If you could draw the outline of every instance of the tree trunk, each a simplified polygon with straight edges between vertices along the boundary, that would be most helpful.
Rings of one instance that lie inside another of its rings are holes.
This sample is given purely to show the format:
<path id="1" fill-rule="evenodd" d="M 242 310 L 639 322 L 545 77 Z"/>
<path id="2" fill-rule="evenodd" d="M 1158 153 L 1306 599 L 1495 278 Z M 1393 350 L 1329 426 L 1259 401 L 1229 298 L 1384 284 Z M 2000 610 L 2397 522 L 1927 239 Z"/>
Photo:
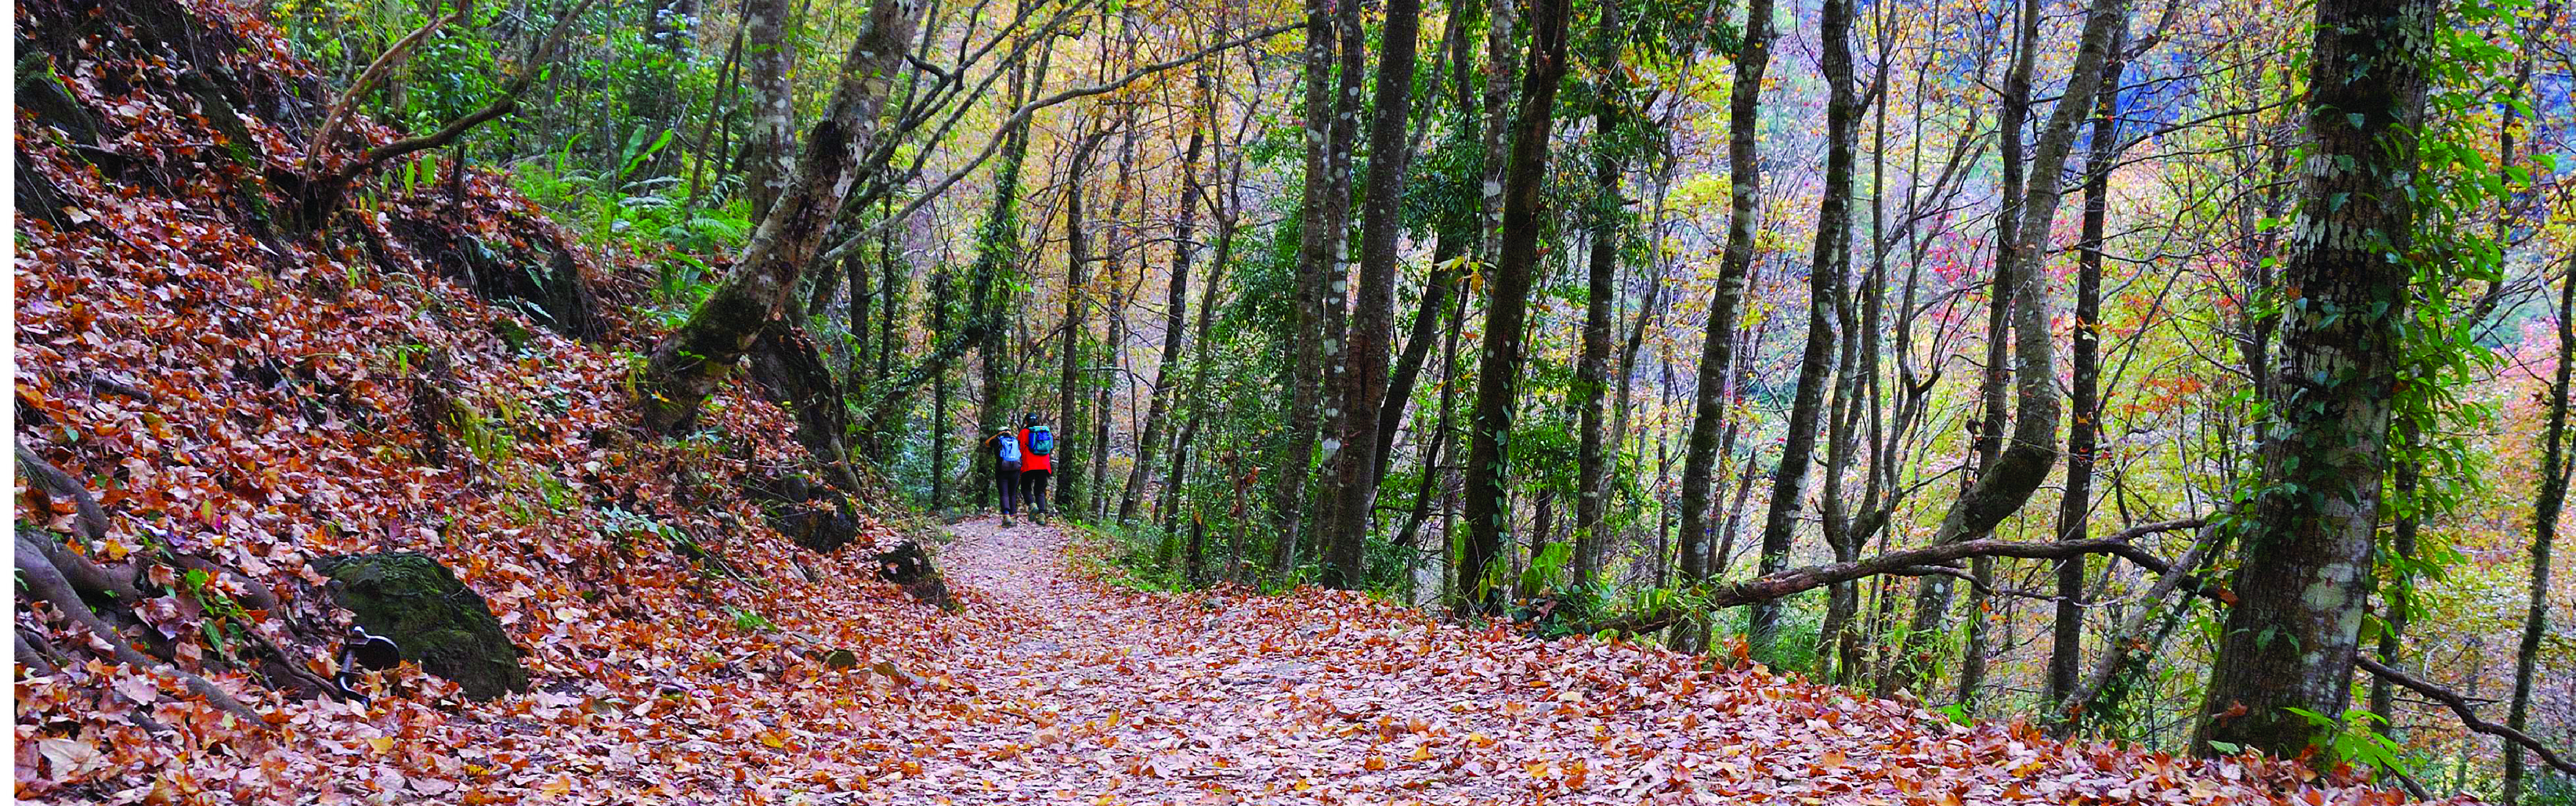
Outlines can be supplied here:
<path id="1" fill-rule="evenodd" d="M 1366 38 L 1358 2 L 1333 2 L 1333 19 L 1337 29 L 1335 112 L 1330 129 L 1327 174 L 1331 180 L 1322 215 L 1332 223 L 1322 264 L 1326 265 L 1323 328 L 1324 373 L 1321 379 L 1320 449 L 1315 461 L 1320 477 L 1308 509 L 1317 514 L 1312 525 L 1318 561 L 1329 562 L 1338 536 L 1326 533 L 1346 491 L 1336 470 L 1346 422 L 1345 411 L 1351 388 L 1348 336 L 1351 317 L 1353 161 L 1358 138 Z M 1319 566 L 1321 574 L 1334 573 Z"/>
<path id="2" fill-rule="evenodd" d="M 1407 129 L 1417 48 L 1420 0 L 1387 0 L 1370 128 L 1367 194 L 1361 214 L 1359 285 L 1342 368 L 1341 439 L 1325 442 L 1338 492 L 1327 524 L 1318 529 L 1327 542 L 1322 582 L 1332 587 L 1355 590 L 1365 581 L 1365 550 L 1377 488 L 1380 410 L 1388 394 L 1388 366 L 1393 324 L 1393 296 L 1399 256 L 1400 207 L 1411 155 Z"/>
<path id="3" fill-rule="evenodd" d="M 1804 508 L 1806 489 L 1827 384 L 1833 380 L 1837 362 L 1836 301 L 1842 298 L 1849 251 L 1850 202 L 1859 106 L 1853 83 L 1850 45 L 1853 11 L 1848 0 L 1826 0 L 1822 13 L 1823 71 L 1830 89 L 1827 108 L 1828 152 L 1809 274 L 1809 310 L 1807 333 L 1781 457 L 1774 470 L 1762 541 L 1760 575 L 1774 574 L 1788 567 L 1799 512 Z M 1755 657 L 1773 661 L 1777 647 L 1779 604 L 1775 601 L 1756 604 L 1752 612 L 1750 645 Z"/>
<path id="4" fill-rule="evenodd" d="M 942 366 L 931 383 L 933 388 L 933 412 L 928 430 L 932 443 L 932 462 L 930 474 L 931 494 L 931 511 L 936 515 L 947 508 L 948 449 L 951 425 L 948 412 L 949 392 L 949 373 Z M 931 280 L 930 326 L 933 333 L 946 331 L 951 305 L 948 297 L 953 285 L 944 266 Z"/>
<path id="5" fill-rule="evenodd" d="M 1476 608 L 1491 608 L 1485 575 L 1499 553 L 1506 520 L 1504 439 L 1510 432 L 1524 352 L 1522 337 L 1532 290 L 1540 225 L 1540 192 L 1545 180 L 1555 94 L 1566 69 L 1568 0 L 1532 0 L 1530 18 L 1531 44 L 1516 117 L 1507 177 L 1502 186 L 1504 201 L 1499 255 L 1492 274 L 1483 334 L 1487 340 L 1480 358 L 1465 479 L 1469 544 L 1458 576 L 1461 598 Z"/>
<path id="6" fill-rule="evenodd" d="M 1474 207 L 1449 205 L 1437 226 L 1437 236 L 1420 304 L 1396 362 L 1378 413 L 1375 477 L 1381 484 L 1392 461 L 1393 443 L 1440 328 L 1453 294 L 1465 293 L 1455 287 L 1464 273 L 1456 261 L 1467 253 L 1482 237 Z M 1452 3 L 1444 28 L 1444 49 L 1454 104 L 1458 112 L 1457 132 L 1480 132 L 1484 124 L 1481 109 L 1475 104 L 1474 54 L 1468 34 L 1482 14 L 1482 6 L 1473 0 Z M 1424 103 L 1421 111 L 1436 115 L 1438 103 Z M 1434 84 L 1441 79 L 1435 72 Z"/>
<path id="7" fill-rule="evenodd" d="M 1135 287 L 1121 284 L 1121 259 L 1133 239 L 1125 220 L 1126 205 L 1134 194 L 1134 171 L 1137 128 L 1132 105 L 1123 111 L 1117 128 L 1122 132 L 1117 177 L 1107 220 L 1110 231 L 1110 247 L 1103 259 L 1104 272 L 1096 281 L 1109 287 L 1110 299 L 1104 309 L 1108 323 L 1104 359 L 1111 373 L 1110 379 L 1096 385 L 1092 410 L 1095 416 L 1090 460 L 1084 473 L 1084 486 L 1093 488 L 1093 520 L 1106 521 L 1114 497 L 1108 494 L 1109 475 L 1107 459 L 1112 450 L 1112 402 L 1118 379 L 1126 376 L 1128 330 L 1124 314 Z"/>
<path id="8" fill-rule="evenodd" d="M 797 49 L 789 37 L 789 19 L 792 13 L 790 0 L 745 0 L 743 28 L 746 33 L 745 69 L 751 94 L 752 119 L 744 143 L 745 188 L 754 221 L 765 219 L 774 202 L 787 190 L 792 166 L 794 135 L 794 114 L 791 75 Z M 908 43 L 908 36 L 893 41 Z M 882 55 L 899 57 L 900 52 Z"/>
<path id="9" fill-rule="evenodd" d="M 1101 134 L 1086 135 L 1075 147 L 1068 162 L 1065 181 L 1066 265 L 1064 331 L 1058 387 L 1058 419 L 1065 432 L 1059 436 L 1059 453 L 1073 453 L 1100 448 L 1083 443 L 1080 410 L 1082 340 L 1088 333 L 1086 268 L 1089 261 L 1083 212 L 1083 174 L 1093 149 L 1101 142 Z M 1082 496 L 1089 492 L 1079 472 L 1054 478 L 1057 509 L 1071 513 L 1082 512 Z"/>
<path id="10" fill-rule="evenodd" d="M 725 58 L 717 73 L 720 89 L 711 100 L 708 112 L 693 143 L 694 156 L 687 185 L 688 193 L 681 206 L 681 216 L 684 220 L 692 215 L 702 197 L 704 172 L 710 156 L 722 152 L 724 148 L 716 139 L 718 120 L 729 120 L 728 108 L 737 85 L 737 70 L 746 35 L 745 27 L 737 24 Z"/>
<path id="11" fill-rule="evenodd" d="M 1819 204 L 1818 233 L 1811 272 L 1810 339 L 1823 320 L 1812 313 L 1814 307 L 1831 304 L 1832 323 L 1841 335 L 1827 360 L 1836 363 L 1839 373 L 1829 369 L 1814 380 L 1819 384 L 1831 377 L 1834 403 L 1826 408 L 1826 474 L 1820 509 L 1825 539 L 1837 562 L 1857 560 L 1859 549 L 1843 499 L 1843 480 L 1853 457 L 1853 420 L 1858 410 L 1857 333 L 1848 285 L 1851 257 L 1852 202 L 1859 120 L 1864 111 L 1856 86 L 1851 40 L 1856 12 L 1853 0 L 1826 0 L 1820 20 L 1824 41 L 1821 65 L 1829 86 L 1827 113 L 1828 145 L 1825 194 Z M 1833 666 L 1837 636 L 1857 606 L 1857 589 L 1852 582 L 1829 587 L 1827 614 L 1815 652 L 1819 680 Z M 1807 395 L 1806 367 L 1802 367 L 1800 398 Z"/>
<path id="12" fill-rule="evenodd" d="M 2289 243 L 2281 279 L 2299 295 L 2281 314 L 2281 354 L 2272 418 L 2232 589 L 2239 598 L 2227 618 L 2192 744 L 2201 753 L 2220 741 L 2285 757 L 2296 755 L 2324 735 L 2291 707 L 2339 718 L 2345 710 L 2368 587 L 2398 354 L 2398 330 L 2407 315 L 2409 264 L 2385 256 L 2406 253 L 2413 216 L 2406 200 L 2416 157 L 2411 132 L 2423 118 L 2427 78 L 2412 45 L 2434 37 L 2442 8 L 2429 0 L 2320 0 L 2310 70 L 2310 166 L 2300 187 L 2300 221 Z"/>
<path id="13" fill-rule="evenodd" d="M 1007 278 L 1020 269 L 1022 252 L 1020 189 L 1030 137 L 1025 121 L 1003 132 L 1002 154 L 995 172 L 995 190 L 984 222 L 975 239 L 977 292 L 973 299 L 979 313 L 970 325 L 980 337 L 981 396 L 978 439 L 1019 427 L 1012 414 L 1021 374 L 1014 362 L 1014 347 L 1027 342 L 1011 337 L 1012 325 L 1026 323 L 1017 313 L 1018 287 Z M 1011 69 L 1009 98 L 1015 108 L 1035 92 L 1028 65 L 1023 61 Z M 1044 60 L 1051 50 L 1042 50 L 1037 75 L 1045 74 Z"/>
<path id="14" fill-rule="evenodd" d="M 2006 420 L 2006 391 L 2013 374 L 2007 351 L 2014 303 L 2012 251 L 2028 186 L 2022 135 L 2029 116 L 2031 84 L 2035 70 L 2041 12 L 2037 0 L 2025 0 L 2020 5 L 2014 38 L 2014 62 L 2007 75 L 1998 130 L 2001 162 L 2001 200 L 1995 222 L 1996 250 L 1979 399 L 1981 419 L 1975 424 L 1973 445 L 1974 473 L 1962 476 L 1962 497 L 1974 492 L 1976 480 L 1991 471 L 1999 458 Z M 1988 665 L 1988 604 L 1994 578 L 1994 559 L 1981 557 L 1971 562 L 1973 587 L 1966 611 L 1966 633 L 1957 682 L 1957 703 L 1972 711 Z M 1949 579 L 1928 577 L 1916 616 L 1925 637 L 1939 634 L 1952 594 Z"/>
<path id="15" fill-rule="evenodd" d="M 2376 647 L 2379 662 L 2393 667 L 2401 661 L 2402 636 L 2409 620 L 2411 581 L 2401 573 L 2391 574 L 2395 583 L 2381 592 L 2384 608 L 2384 628 L 2380 632 Z M 2419 506 L 2392 507 L 2391 548 L 2398 562 L 2417 559 L 2422 511 Z M 2398 730 L 2395 726 L 2395 687 L 2387 678 L 2373 678 L 2369 697 L 2370 712 L 2378 718 L 2377 732 L 2392 739 L 2397 737 Z M 2420 488 L 2422 465 L 2408 456 L 2391 462 L 2389 487 L 2392 497 L 2401 502 L 2414 502 Z M 2423 437 L 2414 422 L 2400 422 L 2396 434 L 2401 458 L 2411 453 Z M 2374 565 L 2388 566 L 2394 563 L 2378 562 Z"/>
<path id="16" fill-rule="evenodd" d="M 1189 273 L 1195 254 L 1196 197 L 1202 192 L 1197 167 L 1204 143 L 1205 129 L 1194 124 L 1180 169 L 1185 178 L 1173 250 L 1173 267 L 1168 289 L 1162 348 L 1155 371 L 1153 390 L 1143 424 L 1143 435 L 1138 448 L 1138 457 L 1122 494 L 1116 523 L 1123 527 L 1132 523 L 1165 436 L 1163 419 L 1180 384 L 1180 355 L 1186 331 Z"/>
<path id="17" fill-rule="evenodd" d="M 2071 386 L 2065 486 L 2058 513 L 2057 538 L 2061 541 L 2086 539 L 2099 431 L 2099 381 L 2100 291 L 2107 208 L 2108 177 L 2117 154 L 2116 92 L 2101 92 L 2096 102 L 2086 169 L 2085 191 L 2071 350 Z M 2085 597 L 2086 563 L 2082 557 L 2058 560 L 2055 570 L 2057 598 L 2045 697 L 2060 706 L 2078 683 L 2082 658 L 2082 637 L 2087 603 Z M 2114 33 L 2112 58 L 2105 65 L 2104 87 L 2118 87 L 2124 64 L 2125 31 Z"/>
<path id="18" fill-rule="evenodd" d="M 2516 672 L 2506 726 L 2527 732 L 2542 638 L 2547 633 L 2553 545 L 2569 488 L 2571 472 L 2576 472 L 2569 459 L 2568 428 L 2571 388 L 2571 367 L 2576 367 L 2576 260 L 2571 260 L 2571 272 L 2562 273 L 2557 318 L 2557 369 L 2550 386 L 2548 422 L 2541 437 L 2543 453 L 2532 524 L 2531 571 L 2528 605 L 2516 655 Z M 2507 749 L 2503 803 L 2517 803 L 2523 789 L 2525 751 L 2518 746 Z"/>
<path id="19" fill-rule="evenodd" d="M 1592 54 L 1598 77 L 1594 89 L 1592 161 L 1594 188 L 1588 216 L 1587 294 L 1580 352 L 1571 394 L 1579 401 L 1578 481 L 1571 568 L 1573 585 L 1590 584 L 1598 574 L 1605 495 L 1610 486 L 1603 435 L 1608 399 L 1607 376 L 1616 288 L 1620 232 L 1622 160 L 1613 136 L 1616 95 L 1622 88 L 1620 67 L 1617 62 L 1618 8 L 1615 3 L 1602 5 Z"/>
<path id="20" fill-rule="evenodd" d="M 903 350 L 897 343 L 895 326 L 900 317 L 906 294 L 905 288 L 910 275 L 908 261 L 902 260 L 894 246 L 895 226 L 886 226 L 879 235 L 880 288 L 885 299 L 877 308 L 878 313 L 876 346 L 871 354 L 875 363 L 872 376 L 871 389 L 881 384 L 891 376 L 893 357 Z M 883 214 L 891 214 L 892 208 L 890 195 L 882 206 Z"/>
<path id="21" fill-rule="evenodd" d="M 1303 84 L 1305 149 L 1302 197 L 1300 203 L 1300 245 L 1296 281 L 1295 328 L 1288 376 L 1283 380 L 1291 396 L 1274 466 L 1277 475 L 1272 492 L 1272 516 L 1277 533 L 1271 563 L 1273 574 L 1286 575 L 1295 570 L 1316 432 L 1320 428 L 1325 360 L 1325 302 L 1328 272 L 1332 271 L 1334 234 L 1342 223 L 1331 218 L 1333 131 L 1338 114 L 1338 98 L 1332 91 L 1331 74 L 1338 43 L 1338 30 L 1330 0 L 1306 0 L 1306 37 Z"/>
<path id="22" fill-rule="evenodd" d="M 2127 0 L 2093 0 L 2064 90 L 2032 149 L 2028 176 L 2051 179 L 2031 182 L 2025 187 L 2012 239 L 1999 256 L 1998 275 L 2010 278 L 2014 367 L 2014 414 L 2007 441 L 1995 460 L 1946 511 L 1933 536 L 1935 545 L 1982 536 L 2024 504 L 2054 466 L 2060 404 L 2055 390 L 2054 347 L 2049 326 L 2048 288 L 2038 268 L 2063 191 L 2058 181 L 2072 144 L 2077 121 L 2091 113 L 2095 91 L 2102 86 L 2102 66 L 2109 56 L 2111 35 L 2127 25 Z M 1937 622 L 1947 603 L 1947 587 L 1926 583 L 1925 590 L 1939 595 L 1918 597 L 1917 622 Z M 1911 676 L 1899 675 L 1901 685 Z"/>
<path id="23" fill-rule="evenodd" d="M 1684 585 L 1706 581 L 1711 575 L 1706 548 L 1707 520 L 1720 433 L 1725 427 L 1729 370 L 1734 367 L 1740 305 L 1752 265 L 1762 173 L 1756 151 L 1760 93 L 1770 56 L 1774 10 L 1773 0 L 1746 0 L 1747 14 L 1730 94 L 1728 132 L 1731 209 L 1714 300 L 1710 306 L 1698 368 L 1693 417 L 1684 448 L 1679 521 L 1679 581 Z M 1696 650 L 1701 641 L 1676 635 L 1678 649 Z"/>
<path id="24" fill-rule="evenodd" d="M 867 26 L 854 41 L 827 115 L 811 131 L 794 178 L 724 279 L 685 324 L 655 347 L 645 371 L 644 422 L 650 431 L 667 434 L 680 432 L 693 422 L 704 399 L 712 394 L 764 325 L 783 311 L 805 265 L 811 260 L 854 181 L 857 154 L 869 145 L 878 127 L 880 111 L 921 7 L 919 0 L 889 0 L 869 11 Z"/>

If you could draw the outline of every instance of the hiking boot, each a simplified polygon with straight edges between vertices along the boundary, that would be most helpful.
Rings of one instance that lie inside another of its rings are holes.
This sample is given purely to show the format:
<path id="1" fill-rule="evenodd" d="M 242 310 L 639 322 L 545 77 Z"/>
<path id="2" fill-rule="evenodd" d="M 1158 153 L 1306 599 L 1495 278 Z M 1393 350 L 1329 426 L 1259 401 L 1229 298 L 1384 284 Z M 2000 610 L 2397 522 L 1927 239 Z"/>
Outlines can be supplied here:
<path id="1" fill-rule="evenodd" d="M 1007 516 L 1002 521 L 1002 528 L 1010 528 L 1014 526 L 1014 520 Z"/>

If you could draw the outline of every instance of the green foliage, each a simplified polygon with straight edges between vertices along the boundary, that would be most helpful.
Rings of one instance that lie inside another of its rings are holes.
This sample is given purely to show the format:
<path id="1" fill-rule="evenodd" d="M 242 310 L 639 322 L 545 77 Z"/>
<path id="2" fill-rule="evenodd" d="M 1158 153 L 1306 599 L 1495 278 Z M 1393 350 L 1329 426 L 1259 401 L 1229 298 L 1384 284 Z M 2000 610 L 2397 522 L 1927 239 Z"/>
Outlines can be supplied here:
<path id="1" fill-rule="evenodd" d="M 747 632 L 765 632 L 777 630 L 776 625 L 754 610 L 726 605 L 722 610 L 731 620 L 736 629 Z"/>
<path id="2" fill-rule="evenodd" d="M 2339 719 L 2307 709 L 2292 707 L 2287 710 L 2305 719 L 2322 734 L 2332 737 L 2324 743 L 2330 757 L 2358 767 L 2364 766 L 2377 770 L 2405 775 L 2410 773 L 2405 763 L 2405 748 L 2373 727 L 2375 723 L 2384 726 L 2380 718 L 2365 708 L 2351 708 Z"/>

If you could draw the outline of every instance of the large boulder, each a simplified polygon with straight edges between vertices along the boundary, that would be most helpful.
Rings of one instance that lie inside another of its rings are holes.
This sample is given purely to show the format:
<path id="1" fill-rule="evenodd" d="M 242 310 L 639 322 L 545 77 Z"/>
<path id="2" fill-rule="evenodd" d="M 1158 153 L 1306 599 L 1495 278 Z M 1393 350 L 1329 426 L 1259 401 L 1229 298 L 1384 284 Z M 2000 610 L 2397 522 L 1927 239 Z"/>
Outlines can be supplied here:
<path id="1" fill-rule="evenodd" d="M 413 552 L 392 552 L 329 557 L 314 562 L 315 569 L 333 580 L 329 588 L 338 604 L 354 613 L 357 624 L 373 634 L 389 637 L 399 648 L 401 659 L 418 662 L 424 670 L 457 683 L 469 697 L 482 700 L 528 689 L 528 678 L 517 647 L 511 643 L 483 597 L 463 584 L 447 567 L 427 555 Z"/>

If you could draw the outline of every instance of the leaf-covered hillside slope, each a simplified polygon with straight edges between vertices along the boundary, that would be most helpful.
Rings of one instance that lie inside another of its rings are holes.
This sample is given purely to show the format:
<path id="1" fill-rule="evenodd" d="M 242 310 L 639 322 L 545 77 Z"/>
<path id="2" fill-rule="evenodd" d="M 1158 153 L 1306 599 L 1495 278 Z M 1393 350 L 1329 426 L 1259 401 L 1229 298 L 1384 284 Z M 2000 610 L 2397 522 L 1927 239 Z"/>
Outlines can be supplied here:
<path id="1" fill-rule="evenodd" d="M 331 96 L 265 20 L 224 1 L 18 3 L 16 437 L 20 458 L 16 796 L 31 802 L 262 802 L 291 793 L 400 802 L 562 792 L 566 780 L 625 803 L 644 790 L 729 794 L 770 749 L 759 735 L 876 696 L 865 681 L 813 659 L 839 649 L 869 662 L 912 663 L 895 640 L 937 613 L 875 579 L 869 558 L 912 528 L 872 490 L 854 511 L 818 513 L 858 539 L 833 554 L 809 553 L 773 528 L 783 507 L 758 500 L 801 471 L 790 418 L 745 383 L 721 398 L 700 434 L 679 441 L 639 438 L 628 384 L 636 354 L 655 338 L 620 315 L 645 267 L 599 264 L 493 173 L 437 161 L 394 165 L 309 231 L 287 220 L 306 158 L 309 134 Z M 409 666 L 372 702 L 314 695 L 334 677 L 348 614 L 333 606 L 315 563 L 334 554 L 423 551 L 482 594 L 522 653 L 534 690 L 482 703 Z M 30 569 L 56 572 L 81 601 L 50 599 L 29 583 Z M 392 140 L 396 132 L 359 120 L 343 148 Z M 121 634 L 101 637 L 66 615 L 85 607 Z M 119 643 L 141 651 L 153 669 L 120 662 Z"/>

